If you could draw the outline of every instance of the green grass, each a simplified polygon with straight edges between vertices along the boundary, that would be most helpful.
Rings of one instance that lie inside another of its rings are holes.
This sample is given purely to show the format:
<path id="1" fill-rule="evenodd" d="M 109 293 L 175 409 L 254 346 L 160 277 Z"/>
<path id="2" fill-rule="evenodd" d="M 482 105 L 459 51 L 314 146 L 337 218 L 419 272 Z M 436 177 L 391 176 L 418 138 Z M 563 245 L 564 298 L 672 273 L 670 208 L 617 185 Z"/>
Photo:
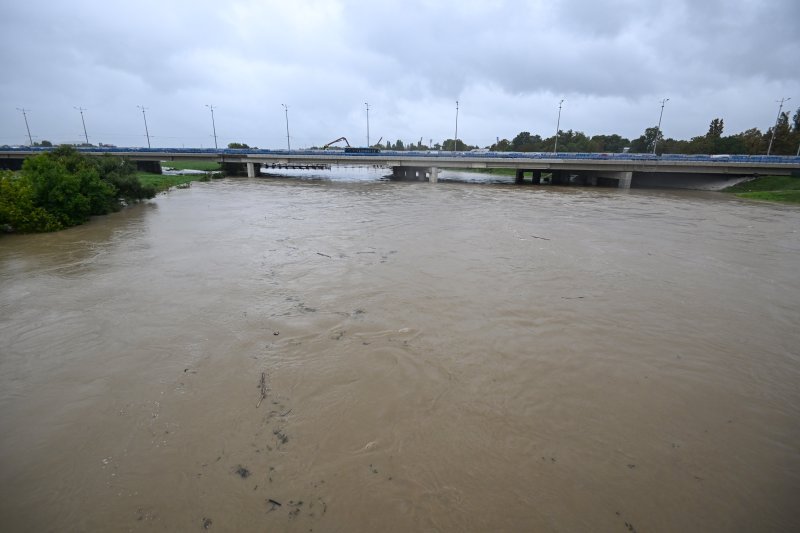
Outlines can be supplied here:
<path id="1" fill-rule="evenodd" d="M 180 161 L 166 161 L 162 162 L 162 167 L 167 167 L 179 170 L 190 170 L 213 171 L 217 171 L 221 170 L 220 164 L 212 161 L 198 160 L 182 160 Z"/>
<path id="2" fill-rule="evenodd" d="M 742 193 L 737 193 L 736 196 L 749 199 L 777 202 L 800 204 L 800 190 L 788 190 L 786 191 L 761 191 Z"/>
<path id="3" fill-rule="evenodd" d="M 184 185 L 193 181 L 203 181 L 208 179 L 206 174 L 172 175 L 167 175 L 155 174 L 144 172 L 137 172 L 136 175 L 140 182 L 145 186 L 153 186 L 157 192 L 161 192 L 177 186 Z"/>
<path id="4" fill-rule="evenodd" d="M 800 178 L 788 176 L 764 176 L 729 187 L 723 190 L 726 192 L 732 193 L 739 197 L 757 200 L 800 204 Z"/>

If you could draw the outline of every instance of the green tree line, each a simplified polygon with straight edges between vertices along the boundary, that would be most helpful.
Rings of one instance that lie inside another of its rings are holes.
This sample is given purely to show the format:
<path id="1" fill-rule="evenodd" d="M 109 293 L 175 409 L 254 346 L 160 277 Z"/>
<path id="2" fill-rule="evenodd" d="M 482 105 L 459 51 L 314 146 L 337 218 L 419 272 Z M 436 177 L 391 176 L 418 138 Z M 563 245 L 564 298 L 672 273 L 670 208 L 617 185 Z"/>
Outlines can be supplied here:
<path id="1" fill-rule="evenodd" d="M 795 155 L 800 145 L 800 107 L 790 121 L 788 112 L 781 113 L 775 125 L 764 132 L 754 128 L 728 136 L 723 135 L 724 129 L 724 119 L 714 118 L 710 123 L 708 131 L 704 134 L 687 140 L 678 140 L 671 138 L 664 138 L 656 126 L 647 128 L 643 134 L 635 139 L 628 139 L 616 134 L 588 136 L 582 132 L 570 130 L 558 132 L 558 151 L 569 152 L 621 152 L 627 147 L 631 153 L 651 153 L 657 138 L 656 153 L 689 154 L 746 154 L 751 155 L 766 154 L 771 139 L 773 144 L 770 151 L 771 155 Z M 489 147 L 494 151 L 546 152 L 555 150 L 555 135 L 546 138 L 526 132 L 521 132 L 511 140 L 503 139 Z"/>
<path id="2" fill-rule="evenodd" d="M 724 119 L 713 118 L 706 133 L 687 140 L 664 138 L 661 131 L 655 126 L 646 129 L 642 135 L 634 139 L 628 139 L 617 134 L 588 136 L 583 132 L 570 130 L 558 132 L 558 152 L 609 153 L 619 153 L 627 149 L 633 153 L 651 153 L 657 138 L 656 153 L 689 154 L 738 154 L 757 155 L 766 153 L 771 139 L 773 139 L 770 155 L 795 155 L 800 145 L 800 107 L 790 120 L 788 112 L 781 113 L 775 125 L 763 133 L 755 127 L 729 136 L 724 135 Z M 493 151 L 538 152 L 552 152 L 555 148 L 556 136 L 543 137 L 523 130 L 511 140 L 501 139 L 487 148 Z M 479 147 L 465 144 L 460 138 L 457 143 L 450 137 L 441 143 L 423 144 L 422 139 L 416 142 L 387 141 L 374 147 L 394 151 L 419 150 L 467 151 Z"/>
<path id="3" fill-rule="evenodd" d="M 24 232 L 36 232 L 53 231 L 80 224 L 88 220 L 90 216 L 106 214 L 119 210 L 124 204 L 155 196 L 155 188 L 142 186 L 135 173 L 137 168 L 131 162 L 113 156 L 95 157 L 84 156 L 66 145 L 54 150 L 26 159 L 20 172 L 0 171 L 0 226 L 7 231 Z"/>

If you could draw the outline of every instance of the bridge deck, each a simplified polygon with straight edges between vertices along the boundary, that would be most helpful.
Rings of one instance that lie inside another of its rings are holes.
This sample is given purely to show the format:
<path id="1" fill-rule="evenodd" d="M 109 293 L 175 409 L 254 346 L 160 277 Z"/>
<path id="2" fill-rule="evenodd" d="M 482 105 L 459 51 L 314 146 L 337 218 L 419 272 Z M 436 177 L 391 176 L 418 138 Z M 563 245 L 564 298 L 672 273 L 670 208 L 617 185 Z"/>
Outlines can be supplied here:
<path id="1" fill-rule="evenodd" d="M 355 153 L 342 150 L 290 150 L 157 148 L 153 149 L 105 147 L 77 148 L 83 153 L 94 155 L 108 154 L 125 157 L 137 161 L 208 160 L 233 163 L 249 163 L 273 165 L 323 165 L 456 168 L 506 168 L 522 170 L 562 170 L 622 172 L 727 174 L 731 175 L 776 174 L 788 175 L 800 173 L 800 157 L 785 156 L 711 155 L 651 154 L 490 152 L 395 151 L 383 151 L 376 153 Z M 50 150 L 42 147 L 0 147 L 0 158 L 19 159 Z"/>

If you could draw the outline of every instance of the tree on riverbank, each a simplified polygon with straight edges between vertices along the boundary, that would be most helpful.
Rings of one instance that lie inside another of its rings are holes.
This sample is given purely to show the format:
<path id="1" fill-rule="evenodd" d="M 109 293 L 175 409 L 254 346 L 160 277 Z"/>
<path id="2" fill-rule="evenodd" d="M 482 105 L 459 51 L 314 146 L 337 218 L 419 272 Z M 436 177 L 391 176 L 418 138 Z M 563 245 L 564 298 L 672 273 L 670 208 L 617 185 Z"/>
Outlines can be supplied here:
<path id="1" fill-rule="evenodd" d="M 135 175 L 135 167 L 130 162 L 114 157 L 90 158 L 69 147 L 63 146 L 57 149 L 27 159 L 18 173 L 7 171 L 0 173 L 0 225 L 10 231 L 25 232 L 53 231 L 80 224 L 88 220 L 90 216 L 106 214 L 120 209 L 124 204 L 155 196 L 155 190 L 150 187 L 143 187 Z"/>

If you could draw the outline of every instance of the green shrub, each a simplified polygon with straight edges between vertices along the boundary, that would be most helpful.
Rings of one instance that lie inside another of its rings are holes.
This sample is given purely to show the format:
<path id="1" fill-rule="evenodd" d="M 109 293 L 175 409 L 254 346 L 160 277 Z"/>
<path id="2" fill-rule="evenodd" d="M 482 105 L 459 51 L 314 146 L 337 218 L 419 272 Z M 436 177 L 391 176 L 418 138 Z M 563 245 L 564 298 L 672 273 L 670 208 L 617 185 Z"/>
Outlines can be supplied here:
<path id="1" fill-rule="evenodd" d="M 79 153 L 71 147 L 62 146 L 52 151 L 28 158 L 19 173 L 3 172 L 0 178 L 0 224 L 14 231 L 25 232 L 53 231 L 83 223 L 91 216 L 106 214 L 120 209 L 122 202 L 130 202 L 155 196 L 155 187 L 142 185 L 135 174 L 135 166 L 129 162 L 115 157 L 92 158 Z"/>

